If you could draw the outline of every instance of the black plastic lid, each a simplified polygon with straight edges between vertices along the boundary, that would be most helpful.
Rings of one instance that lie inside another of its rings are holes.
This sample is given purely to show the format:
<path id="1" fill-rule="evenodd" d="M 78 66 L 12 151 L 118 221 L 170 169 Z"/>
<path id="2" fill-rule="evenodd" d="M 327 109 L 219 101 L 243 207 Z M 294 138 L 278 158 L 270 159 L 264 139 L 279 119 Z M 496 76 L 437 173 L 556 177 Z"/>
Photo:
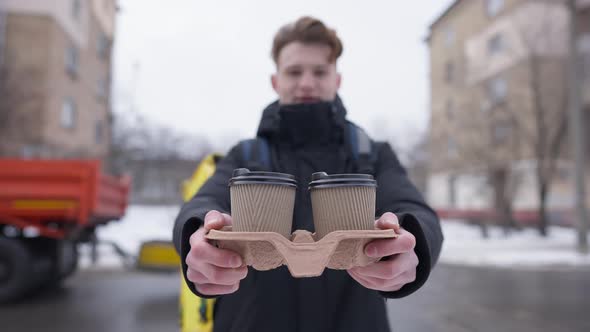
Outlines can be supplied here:
<path id="1" fill-rule="evenodd" d="M 296 187 L 297 183 L 294 176 L 289 174 L 283 173 L 270 172 L 260 171 L 251 171 L 245 168 L 238 168 L 233 171 L 232 177 L 229 182 L 229 186 L 235 185 L 246 184 L 260 184 L 283 185 Z"/>
<path id="2" fill-rule="evenodd" d="M 317 172 L 312 174 L 311 183 L 310 181 L 309 188 L 310 190 L 316 188 L 325 188 L 345 186 L 362 186 L 377 187 L 377 184 L 372 175 L 368 174 L 337 174 L 329 175 L 324 172 Z"/>

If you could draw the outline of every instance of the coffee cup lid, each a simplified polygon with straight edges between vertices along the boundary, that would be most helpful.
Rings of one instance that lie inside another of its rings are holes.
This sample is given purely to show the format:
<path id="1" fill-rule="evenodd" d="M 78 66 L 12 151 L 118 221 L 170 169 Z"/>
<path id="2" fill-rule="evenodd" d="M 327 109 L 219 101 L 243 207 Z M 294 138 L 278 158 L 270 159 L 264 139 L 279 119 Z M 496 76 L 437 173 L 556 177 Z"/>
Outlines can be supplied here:
<path id="1" fill-rule="evenodd" d="M 283 185 L 291 186 L 296 187 L 297 183 L 294 176 L 290 174 L 273 172 L 257 171 L 251 171 L 246 168 L 238 168 L 233 171 L 232 177 L 229 182 L 229 186 L 235 185 L 246 184 L 260 184 Z"/>
<path id="2" fill-rule="evenodd" d="M 325 172 L 317 172 L 312 174 L 311 182 L 309 184 L 309 190 L 319 188 L 341 187 L 344 186 L 363 186 L 376 187 L 377 184 L 372 175 L 368 174 L 337 174 L 329 175 Z"/>

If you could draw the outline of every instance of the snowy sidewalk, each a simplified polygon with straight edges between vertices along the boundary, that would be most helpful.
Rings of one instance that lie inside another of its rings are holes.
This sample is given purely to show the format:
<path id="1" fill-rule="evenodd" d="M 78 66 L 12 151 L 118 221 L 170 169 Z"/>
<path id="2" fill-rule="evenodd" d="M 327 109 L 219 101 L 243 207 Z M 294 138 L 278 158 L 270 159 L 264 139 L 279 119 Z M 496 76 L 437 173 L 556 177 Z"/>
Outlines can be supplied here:
<path id="1" fill-rule="evenodd" d="M 498 227 L 489 227 L 489 238 L 483 238 L 479 227 L 462 223 L 457 221 L 442 221 L 445 239 L 440 259 L 441 262 L 464 265 L 491 266 L 518 268 L 534 268 L 577 267 L 581 266 L 590 267 L 590 255 L 583 255 L 576 252 L 577 234 L 574 229 L 559 227 L 550 227 L 548 237 L 541 237 L 536 229 L 526 229 L 505 235 L 502 229 Z"/>
<path id="2" fill-rule="evenodd" d="M 483 266 L 493 266 L 511 268 L 536 268 L 590 267 L 590 255 L 581 255 L 576 252 L 576 230 L 557 227 L 550 227 L 548 237 L 543 238 L 533 229 L 527 229 L 505 236 L 500 228 L 490 227 L 488 239 L 482 238 L 481 231 L 478 227 L 454 221 L 443 221 L 442 225 L 445 238 L 441 255 L 440 262 L 453 264 Z M 141 242 L 151 240 L 160 240 L 171 241 L 173 224 L 179 208 L 178 206 L 135 206 L 130 206 L 124 219 L 99 228 L 98 237 L 102 240 L 112 241 L 132 255 L 137 255 Z M 110 245 L 99 245 L 100 260 L 93 268 L 123 268 L 123 264 Z M 84 245 L 81 249 L 81 268 L 90 268 L 88 247 Z"/>

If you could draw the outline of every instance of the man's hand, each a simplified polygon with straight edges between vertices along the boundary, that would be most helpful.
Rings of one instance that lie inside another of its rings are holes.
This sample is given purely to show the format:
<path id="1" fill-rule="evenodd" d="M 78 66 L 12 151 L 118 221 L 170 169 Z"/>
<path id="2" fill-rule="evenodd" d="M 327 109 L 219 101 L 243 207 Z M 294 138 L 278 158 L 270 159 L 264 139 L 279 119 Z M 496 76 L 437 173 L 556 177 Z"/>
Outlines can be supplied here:
<path id="1" fill-rule="evenodd" d="M 205 235 L 209 229 L 219 229 L 232 224 L 231 216 L 212 210 L 207 213 L 204 222 L 204 227 L 199 228 L 190 238 L 190 244 L 191 248 L 186 258 L 186 262 L 188 266 L 187 275 L 187 279 L 193 282 L 198 292 L 205 295 L 219 295 L 232 293 L 238 290 L 240 281 L 246 277 L 248 271 L 241 258 L 238 254 L 232 251 L 218 248 L 208 243 L 205 237 Z"/>
<path id="2" fill-rule="evenodd" d="M 418 264 L 418 258 L 414 251 L 416 241 L 414 236 L 406 230 L 399 228 L 398 218 L 391 211 L 384 214 L 375 222 L 377 227 L 381 229 L 399 229 L 399 236 L 396 238 L 374 240 L 365 246 L 365 252 L 368 257 L 382 257 L 391 256 L 387 260 L 379 261 L 364 267 L 356 267 L 348 270 L 349 275 L 366 288 L 382 291 L 396 291 L 402 288 L 406 284 L 414 281 L 416 276 L 416 268 Z"/>

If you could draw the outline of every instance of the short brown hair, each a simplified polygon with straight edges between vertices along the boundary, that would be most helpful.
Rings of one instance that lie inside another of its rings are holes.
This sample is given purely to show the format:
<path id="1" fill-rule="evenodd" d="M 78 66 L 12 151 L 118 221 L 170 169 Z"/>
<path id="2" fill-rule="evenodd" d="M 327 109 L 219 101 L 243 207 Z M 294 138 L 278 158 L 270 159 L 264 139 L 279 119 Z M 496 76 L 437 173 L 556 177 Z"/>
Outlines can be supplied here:
<path id="1" fill-rule="evenodd" d="M 272 58 L 277 64 L 280 51 L 288 44 L 297 41 L 308 44 L 321 44 L 329 46 L 331 50 L 329 61 L 332 62 L 336 61 L 342 53 L 343 49 L 341 41 L 338 37 L 335 30 L 329 28 L 321 21 L 312 17 L 304 16 L 291 23 L 284 25 L 275 35 L 272 48 Z"/>

